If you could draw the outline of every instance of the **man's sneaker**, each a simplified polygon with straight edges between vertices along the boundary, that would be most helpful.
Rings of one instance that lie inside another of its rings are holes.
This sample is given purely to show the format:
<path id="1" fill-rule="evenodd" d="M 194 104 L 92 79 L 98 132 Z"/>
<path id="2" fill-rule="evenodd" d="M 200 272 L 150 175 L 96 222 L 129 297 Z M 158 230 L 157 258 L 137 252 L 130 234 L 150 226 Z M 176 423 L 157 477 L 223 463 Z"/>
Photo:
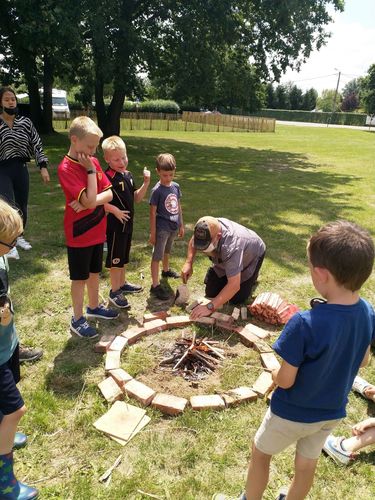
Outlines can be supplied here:
<path id="1" fill-rule="evenodd" d="M 168 293 L 162 288 L 160 284 L 155 287 L 151 286 L 150 290 L 150 294 L 154 296 L 158 299 L 164 301 L 164 300 L 168 300 L 170 297 Z"/>
<path id="2" fill-rule="evenodd" d="M 162 277 L 165 278 L 171 278 L 178 279 L 182 276 L 180 274 L 170 269 L 167 271 L 162 271 Z"/>
<path id="3" fill-rule="evenodd" d="M 118 312 L 106 307 L 102 304 L 99 305 L 99 306 L 93 309 L 92 309 L 88 307 L 86 309 L 86 316 L 89 318 L 95 318 L 109 320 L 118 318 L 119 314 Z"/>
<path id="4" fill-rule="evenodd" d="M 109 302 L 119 308 L 125 309 L 130 307 L 129 303 L 128 303 L 127 299 L 122 296 L 122 291 L 120 290 L 116 292 L 111 291 L 110 289 L 109 298 Z"/>
<path id="5" fill-rule="evenodd" d="M 342 442 L 346 439 L 343 437 L 336 437 L 330 434 L 327 438 L 323 447 L 324 452 L 330 456 L 337 464 L 342 465 L 340 464 L 347 465 L 356 458 L 357 454 L 349 451 L 345 451 L 342 447 Z"/>
<path id="6" fill-rule="evenodd" d="M 75 334 L 80 337 L 89 339 L 97 337 L 98 335 L 97 331 L 92 327 L 89 324 L 86 319 L 82 316 L 82 317 L 75 321 L 73 317 L 70 325 L 70 330 Z"/>
<path id="7" fill-rule="evenodd" d="M 43 350 L 39 348 L 32 348 L 19 346 L 19 361 L 20 363 L 29 362 L 34 362 L 40 359 L 43 355 Z"/>
<path id="8" fill-rule="evenodd" d="M 25 240 L 23 236 L 19 236 L 17 239 L 17 246 L 24 250 L 28 250 L 32 249 L 32 245 L 26 240 Z"/>
<path id="9" fill-rule="evenodd" d="M 20 257 L 18 251 L 16 247 L 15 247 L 11 249 L 6 255 L 8 259 L 11 258 L 18 260 L 20 259 Z"/>
<path id="10" fill-rule="evenodd" d="M 134 284 L 127 282 L 125 284 L 120 287 L 121 291 L 124 293 L 130 293 L 128 294 L 134 293 L 138 293 L 142 291 L 143 289 L 143 287 L 139 285 Z"/>

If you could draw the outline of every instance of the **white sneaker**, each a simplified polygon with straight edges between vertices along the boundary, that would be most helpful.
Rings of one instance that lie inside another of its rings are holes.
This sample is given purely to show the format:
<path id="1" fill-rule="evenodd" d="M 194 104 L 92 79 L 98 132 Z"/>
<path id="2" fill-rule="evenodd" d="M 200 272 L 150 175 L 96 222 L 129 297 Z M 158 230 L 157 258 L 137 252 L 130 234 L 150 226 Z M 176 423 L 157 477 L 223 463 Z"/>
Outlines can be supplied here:
<path id="1" fill-rule="evenodd" d="M 32 246 L 27 240 L 25 240 L 23 236 L 21 236 L 17 238 L 17 246 L 18 246 L 24 250 L 29 250 L 33 247 Z"/>
<path id="2" fill-rule="evenodd" d="M 20 259 L 20 257 L 16 247 L 15 247 L 11 249 L 6 255 L 8 259 L 11 258 L 18 260 Z"/>

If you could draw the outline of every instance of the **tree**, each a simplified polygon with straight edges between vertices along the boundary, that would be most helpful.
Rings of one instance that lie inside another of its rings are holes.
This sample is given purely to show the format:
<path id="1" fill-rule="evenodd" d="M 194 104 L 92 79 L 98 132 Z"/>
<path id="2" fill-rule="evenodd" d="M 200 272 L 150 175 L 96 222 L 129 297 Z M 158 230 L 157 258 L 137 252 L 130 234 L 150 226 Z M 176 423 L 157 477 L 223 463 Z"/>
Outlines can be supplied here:
<path id="1" fill-rule="evenodd" d="M 303 103 L 303 94 L 302 90 L 295 85 L 292 85 L 290 89 L 289 94 L 290 109 L 293 110 L 298 110 L 302 109 Z"/>
<path id="2" fill-rule="evenodd" d="M 364 78 L 362 84 L 362 99 L 366 113 L 372 117 L 375 115 L 375 63 L 369 67 L 368 74 Z"/>
<path id="3" fill-rule="evenodd" d="M 266 102 L 265 104 L 266 108 L 271 109 L 275 109 L 277 108 L 276 103 L 275 91 L 273 85 L 270 83 L 266 85 Z"/>
<path id="4" fill-rule="evenodd" d="M 307 111 L 311 111 L 315 109 L 317 103 L 318 93 L 313 87 L 305 92 L 303 96 L 303 100 L 302 109 Z"/>
<path id="5" fill-rule="evenodd" d="M 359 98 L 357 94 L 353 92 L 353 93 L 346 94 L 343 98 L 341 105 L 341 107 L 342 111 L 347 112 L 351 112 L 357 109 L 359 105 Z"/>
<path id="6" fill-rule="evenodd" d="M 277 105 L 277 109 L 290 109 L 289 90 L 288 86 L 286 85 L 278 85 L 275 92 L 276 101 Z"/>
<path id="7" fill-rule="evenodd" d="M 324 112 L 340 111 L 341 107 L 341 94 L 336 92 L 334 89 L 323 89 L 321 96 L 317 100 L 317 105 L 318 109 Z"/>

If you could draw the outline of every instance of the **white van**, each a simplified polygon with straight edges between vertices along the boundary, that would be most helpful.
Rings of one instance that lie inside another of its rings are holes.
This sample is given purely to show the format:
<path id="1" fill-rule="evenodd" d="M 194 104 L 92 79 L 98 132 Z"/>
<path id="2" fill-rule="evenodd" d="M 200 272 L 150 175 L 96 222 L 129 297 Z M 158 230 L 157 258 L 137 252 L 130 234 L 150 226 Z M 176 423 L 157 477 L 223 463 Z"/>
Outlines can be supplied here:
<path id="1" fill-rule="evenodd" d="M 52 89 L 52 103 L 53 119 L 70 119 L 70 111 L 69 106 L 67 100 L 67 92 L 64 90 Z"/>

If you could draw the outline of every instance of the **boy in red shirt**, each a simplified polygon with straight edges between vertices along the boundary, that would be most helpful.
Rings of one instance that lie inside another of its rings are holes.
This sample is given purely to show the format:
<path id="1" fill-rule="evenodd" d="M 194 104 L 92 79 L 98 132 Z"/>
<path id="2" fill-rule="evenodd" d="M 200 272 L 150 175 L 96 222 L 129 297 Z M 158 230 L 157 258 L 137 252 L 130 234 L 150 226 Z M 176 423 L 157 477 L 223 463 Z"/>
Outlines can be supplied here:
<path id="1" fill-rule="evenodd" d="M 84 288 L 87 284 L 89 306 L 86 310 L 87 318 L 112 319 L 118 317 L 118 313 L 99 304 L 99 274 L 102 268 L 103 244 L 106 238 L 106 220 L 104 204 L 112 200 L 111 184 L 103 172 L 97 159 L 93 157 L 103 134 L 94 122 L 89 117 L 81 116 L 73 120 L 69 132 L 71 144 L 68 153 L 58 167 L 58 177 L 66 198 L 64 221 L 64 228 L 66 239 L 71 286 L 71 292 L 73 307 L 73 315 L 69 329 L 78 336 L 86 338 L 93 338 L 98 335 L 95 329 L 90 326 L 83 315 Z"/>

